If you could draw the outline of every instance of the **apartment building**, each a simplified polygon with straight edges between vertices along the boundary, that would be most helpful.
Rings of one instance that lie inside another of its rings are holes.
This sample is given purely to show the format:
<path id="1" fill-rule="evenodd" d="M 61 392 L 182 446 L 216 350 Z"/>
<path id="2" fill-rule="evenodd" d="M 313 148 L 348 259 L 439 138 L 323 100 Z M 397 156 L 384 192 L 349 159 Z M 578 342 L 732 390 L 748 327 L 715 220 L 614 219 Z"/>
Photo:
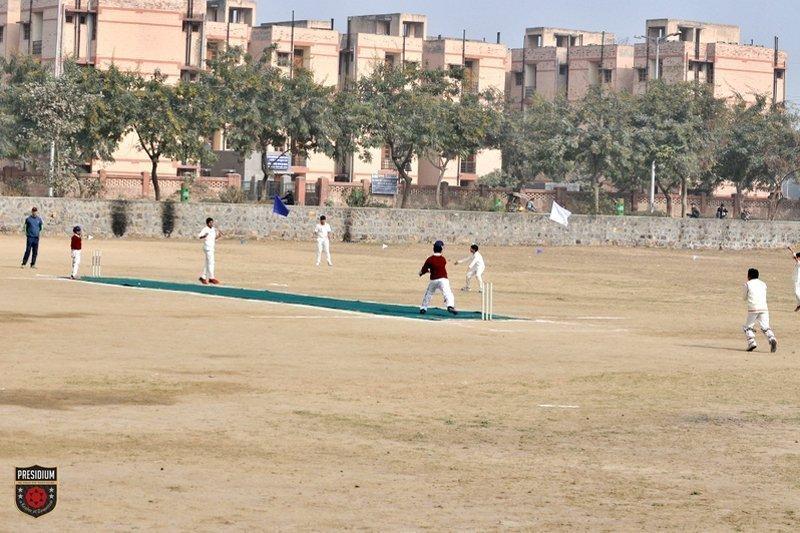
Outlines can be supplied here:
<path id="1" fill-rule="evenodd" d="M 505 84 L 508 56 L 508 47 L 499 43 L 443 37 L 439 36 L 425 40 L 423 47 L 423 61 L 426 67 L 444 69 L 457 65 L 464 69 L 464 90 L 476 92 L 493 91 L 502 97 L 505 92 Z M 483 150 L 468 157 L 460 159 L 449 166 L 444 176 L 445 181 L 454 185 L 464 185 L 475 181 L 479 177 L 501 168 L 502 164 L 500 150 Z M 429 160 L 423 157 L 419 164 L 419 185 L 435 185 L 441 172 Z"/>
<path id="2" fill-rule="evenodd" d="M 248 51 L 252 56 L 258 58 L 268 53 L 273 65 L 282 69 L 288 77 L 298 68 L 310 71 L 318 83 L 328 87 L 337 87 L 339 82 L 340 33 L 334 29 L 334 20 L 298 20 L 293 22 L 289 21 L 265 23 L 252 29 Z M 304 177 L 311 182 L 320 178 L 335 179 L 336 162 L 324 154 L 312 153 L 306 157 L 292 156 L 287 174 Z M 258 180 L 263 176 L 260 163 L 262 154 L 258 153 L 249 158 L 243 176 L 251 179 L 254 175 Z M 280 147 L 275 151 L 282 151 L 284 147 Z"/>
<path id="3" fill-rule="evenodd" d="M 82 65 L 104 68 L 114 65 L 123 70 L 147 74 L 159 71 L 170 80 L 193 79 L 214 53 L 229 46 L 247 46 L 255 14 L 256 0 L 0 0 L 0 55 L 8 57 L 14 54 L 29 54 L 48 64 L 54 64 L 69 58 Z M 135 136 L 129 135 L 121 142 L 113 163 L 92 163 L 92 171 L 105 169 L 116 174 L 138 174 L 149 169 L 149 159 L 140 151 Z M 179 174 L 188 169 L 176 161 L 161 161 L 159 172 L 163 174 Z"/>
<path id="4" fill-rule="evenodd" d="M 421 65 L 423 61 L 423 50 L 427 28 L 427 16 L 404 13 L 389 14 L 369 15 L 348 17 L 347 33 L 342 35 L 340 43 L 340 86 L 343 87 L 352 81 L 371 74 L 377 65 L 383 64 L 394 66 L 412 63 Z M 371 150 L 371 161 L 367 162 L 356 156 L 349 157 L 346 161 L 338 162 L 336 172 L 339 180 L 356 181 L 376 175 L 397 174 L 388 147 Z M 408 173 L 415 182 L 419 178 L 419 162 L 415 159 L 411 164 Z"/>
<path id="5" fill-rule="evenodd" d="M 546 28 L 531 28 L 526 31 L 524 47 L 512 50 L 506 86 L 509 101 L 524 108 L 524 101 L 536 94 L 548 99 L 560 97 L 576 100 L 584 96 L 590 86 L 603 85 L 614 91 L 644 92 L 649 81 L 659 77 L 670 83 L 693 81 L 712 84 L 715 96 L 725 98 L 740 94 L 751 99 L 757 94 L 764 94 L 781 103 L 785 97 L 786 53 L 775 48 L 741 44 L 740 30 L 737 26 L 671 19 L 653 19 L 646 21 L 644 42 L 635 44 L 618 44 L 613 34 L 603 32 Z"/>
<path id="6" fill-rule="evenodd" d="M 653 19 L 646 22 L 646 34 L 650 39 L 645 43 L 635 44 L 635 67 L 637 72 L 632 90 L 636 92 L 644 91 L 648 80 L 658 76 L 669 82 L 693 81 L 710 84 L 713 88 L 714 95 L 720 98 L 729 98 L 738 94 L 752 101 L 756 94 L 766 95 L 776 102 L 783 102 L 785 98 L 787 54 L 779 49 L 777 40 L 773 48 L 751 44 L 741 44 L 740 27 L 730 25 L 671 19 Z M 659 47 L 657 64 L 655 47 L 652 43 L 656 39 L 664 41 Z"/>

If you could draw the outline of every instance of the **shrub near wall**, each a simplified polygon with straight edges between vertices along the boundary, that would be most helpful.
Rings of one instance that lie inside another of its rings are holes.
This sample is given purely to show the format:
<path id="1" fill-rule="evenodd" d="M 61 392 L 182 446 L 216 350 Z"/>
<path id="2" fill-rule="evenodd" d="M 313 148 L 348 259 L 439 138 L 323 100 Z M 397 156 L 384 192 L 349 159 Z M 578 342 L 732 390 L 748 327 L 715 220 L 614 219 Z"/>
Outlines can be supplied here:
<path id="1" fill-rule="evenodd" d="M 487 245 L 547 245 L 558 246 L 581 245 L 600 245 L 743 249 L 748 248 L 778 248 L 795 243 L 800 233 L 800 223 L 704 219 L 673 219 L 662 217 L 573 216 L 569 229 L 557 225 L 541 214 L 446 211 L 406 209 L 290 206 L 291 214 L 286 219 L 273 214 L 270 204 L 181 203 L 169 204 L 144 201 L 106 201 L 47 198 L 0 197 L 0 232 L 21 234 L 23 221 L 34 204 L 38 207 L 45 224 L 45 238 L 50 235 L 68 236 L 76 223 L 86 228 L 86 233 L 101 237 L 144 238 L 193 238 L 203 226 L 206 216 L 214 217 L 221 229 L 230 235 L 245 238 L 307 241 L 313 239 L 313 228 L 319 215 L 326 214 L 337 235 L 356 242 L 395 243 L 430 243 L 440 238 L 448 243 L 467 244 L 475 242 Z"/>

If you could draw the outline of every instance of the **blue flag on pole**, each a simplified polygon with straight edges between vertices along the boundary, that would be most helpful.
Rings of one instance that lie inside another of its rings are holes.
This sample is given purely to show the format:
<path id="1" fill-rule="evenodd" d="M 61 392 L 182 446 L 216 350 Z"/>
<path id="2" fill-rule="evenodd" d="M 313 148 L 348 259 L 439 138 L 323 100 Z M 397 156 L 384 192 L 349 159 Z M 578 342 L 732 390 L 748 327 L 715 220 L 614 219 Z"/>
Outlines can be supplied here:
<path id="1" fill-rule="evenodd" d="M 289 210 L 278 195 L 275 195 L 273 209 L 273 213 L 286 218 L 289 214 Z"/>

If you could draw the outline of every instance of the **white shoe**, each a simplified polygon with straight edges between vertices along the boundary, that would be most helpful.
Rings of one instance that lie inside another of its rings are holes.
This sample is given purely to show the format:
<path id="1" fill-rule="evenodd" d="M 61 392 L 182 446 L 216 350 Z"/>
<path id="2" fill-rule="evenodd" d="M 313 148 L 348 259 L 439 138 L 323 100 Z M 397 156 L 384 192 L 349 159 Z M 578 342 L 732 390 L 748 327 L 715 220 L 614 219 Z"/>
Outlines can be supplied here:
<path id="1" fill-rule="evenodd" d="M 333 265 L 333 263 L 331 262 L 329 262 L 327 263 L 329 267 L 332 267 Z"/>

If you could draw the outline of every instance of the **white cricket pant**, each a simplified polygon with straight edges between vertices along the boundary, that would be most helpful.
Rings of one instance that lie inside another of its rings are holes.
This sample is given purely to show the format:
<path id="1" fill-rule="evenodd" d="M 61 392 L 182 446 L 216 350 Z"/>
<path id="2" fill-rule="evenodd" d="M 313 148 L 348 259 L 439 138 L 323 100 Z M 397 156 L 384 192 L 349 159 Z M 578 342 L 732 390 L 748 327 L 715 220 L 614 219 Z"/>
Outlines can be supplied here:
<path id="1" fill-rule="evenodd" d="M 71 277 L 77 277 L 80 263 L 81 261 L 81 250 L 71 250 L 72 264 Z"/>
<path id="2" fill-rule="evenodd" d="M 749 312 L 747 315 L 747 320 L 745 326 L 743 327 L 747 340 L 749 346 L 756 346 L 756 340 L 754 325 L 758 324 L 761 330 L 769 341 L 775 340 L 775 336 L 770 327 L 768 312 Z"/>
<path id="3" fill-rule="evenodd" d="M 796 282 L 798 283 L 795 283 L 795 294 L 797 301 L 798 305 L 800 305 L 800 282 Z"/>
<path id="4" fill-rule="evenodd" d="M 204 266 L 204 270 L 202 276 L 205 279 L 215 279 L 215 250 L 204 249 L 205 261 Z"/>
<path id="5" fill-rule="evenodd" d="M 317 239 L 317 249 L 316 264 L 319 265 L 323 251 L 326 255 L 327 261 L 329 265 L 332 264 L 331 256 L 330 251 L 330 243 L 329 239 Z"/>
<path id="6" fill-rule="evenodd" d="M 429 306 L 432 298 L 436 291 L 442 292 L 446 307 L 453 307 L 455 306 L 453 293 L 450 286 L 449 280 L 445 278 L 435 280 L 431 280 L 429 283 L 422 302 L 421 309 L 427 309 Z"/>
<path id="7" fill-rule="evenodd" d="M 471 269 L 467 271 L 466 278 L 466 288 L 469 289 L 470 287 L 470 283 L 472 278 L 477 278 L 479 285 L 479 289 L 482 291 L 484 288 L 484 284 L 482 276 L 485 270 L 485 266 L 479 266 Z"/>

